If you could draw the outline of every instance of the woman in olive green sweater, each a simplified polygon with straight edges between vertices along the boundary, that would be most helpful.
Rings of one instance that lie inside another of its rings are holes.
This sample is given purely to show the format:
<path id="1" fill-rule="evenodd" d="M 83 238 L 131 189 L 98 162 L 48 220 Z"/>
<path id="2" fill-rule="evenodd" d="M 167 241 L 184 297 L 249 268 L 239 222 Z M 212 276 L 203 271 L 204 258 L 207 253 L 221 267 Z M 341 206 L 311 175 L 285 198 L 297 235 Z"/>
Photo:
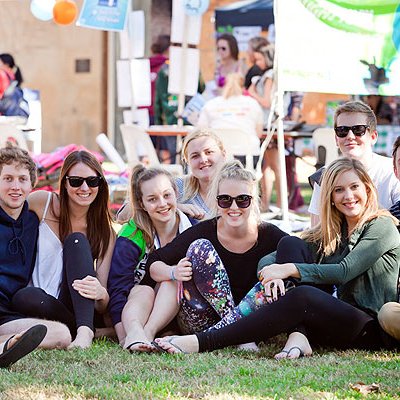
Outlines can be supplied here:
<path id="1" fill-rule="evenodd" d="M 274 257 L 264 257 L 260 262 L 260 283 L 269 288 L 274 281 L 274 289 L 268 294 L 270 303 L 261 307 L 255 312 L 224 328 L 188 336 L 158 339 L 158 344 L 171 353 L 181 350 L 187 352 L 208 351 L 244 342 L 261 341 L 282 333 L 290 333 L 285 347 L 275 358 L 296 358 L 313 353 L 310 343 L 339 348 L 358 348 L 375 349 L 389 344 L 387 338 L 377 322 L 376 314 L 382 305 L 397 298 L 397 278 L 399 273 L 400 241 L 396 225 L 398 221 L 386 211 L 378 209 L 376 189 L 362 164 L 355 160 L 343 158 L 330 163 L 323 178 L 321 196 L 321 224 L 303 234 L 301 239 L 294 237 L 285 237 L 281 241 Z M 283 289 L 283 279 L 297 278 L 302 285 L 278 298 L 277 288 Z M 315 287 L 307 286 L 311 284 L 335 284 L 337 288 L 337 298 Z"/>

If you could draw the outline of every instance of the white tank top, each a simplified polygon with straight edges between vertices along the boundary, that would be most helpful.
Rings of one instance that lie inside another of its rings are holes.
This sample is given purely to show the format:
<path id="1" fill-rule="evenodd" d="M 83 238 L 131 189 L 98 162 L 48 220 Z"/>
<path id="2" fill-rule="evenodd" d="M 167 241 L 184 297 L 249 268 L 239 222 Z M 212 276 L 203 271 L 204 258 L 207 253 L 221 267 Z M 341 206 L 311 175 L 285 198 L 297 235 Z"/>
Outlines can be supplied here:
<path id="1" fill-rule="evenodd" d="M 47 293 L 57 298 L 59 294 L 63 270 L 63 247 L 61 242 L 45 221 L 52 194 L 53 193 L 49 192 L 42 219 L 39 225 L 39 233 L 37 243 L 37 249 L 35 266 L 32 274 L 31 285 L 42 289 Z"/>

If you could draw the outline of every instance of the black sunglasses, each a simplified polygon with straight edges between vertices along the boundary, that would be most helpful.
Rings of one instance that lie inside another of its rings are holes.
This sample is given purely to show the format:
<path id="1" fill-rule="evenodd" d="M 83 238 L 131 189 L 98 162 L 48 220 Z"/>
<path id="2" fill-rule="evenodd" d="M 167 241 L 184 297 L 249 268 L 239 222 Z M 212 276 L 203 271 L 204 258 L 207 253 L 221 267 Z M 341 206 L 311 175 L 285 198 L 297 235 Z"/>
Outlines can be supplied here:
<path id="1" fill-rule="evenodd" d="M 352 131 L 354 135 L 360 137 L 364 135 L 369 127 L 368 125 L 355 125 L 353 126 L 338 126 L 334 128 L 336 135 L 337 136 L 341 138 L 345 138 L 348 134 L 350 130 Z"/>
<path id="2" fill-rule="evenodd" d="M 91 176 L 87 177 L 71 176 L 66 176 L 66 178 L 69 182 L 70 186 L 75 188 L 80 187 L 83 183 L 85 181 L 89 187 L 93 188 L 99 186 L 102 179 L 102 177 L 100 176 Z"/>
<path id="3" fill-rule="evenodd" d="M 220 50 L 225 51 L 228 49 L 226 47 L 222 46 L 218 47 L 217 46 L 217 50 Z"/>
<path id="4" fill-rule="evenodd" d="M 233 197 L 229 195 L 224 194 L 222 195 L 218 195 L 217 198 L 217 202 L 219 207 L 224 208 L 230 208 L 234 200 L 239 208 L 247 208 L 251 205 L 252 196 L 246 194 L 242 194 L 235 197 Z"/>

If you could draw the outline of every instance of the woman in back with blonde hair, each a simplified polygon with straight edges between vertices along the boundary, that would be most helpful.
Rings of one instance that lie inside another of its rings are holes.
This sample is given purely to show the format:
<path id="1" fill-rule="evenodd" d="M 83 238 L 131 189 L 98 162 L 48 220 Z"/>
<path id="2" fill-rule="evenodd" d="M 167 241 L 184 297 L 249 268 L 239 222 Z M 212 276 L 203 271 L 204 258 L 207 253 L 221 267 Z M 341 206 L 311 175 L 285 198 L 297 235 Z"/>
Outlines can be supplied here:
<path id="1" fill-rule="evenodd" d="M 178 188 L 178 204 L 179 209 L 191 217 L 199 219 L 209 218 L 212 216 L 208 196 L 212 181 L 214 177 L 225 161 L 225 148 L 220 138 L 210 129 L 196 129 L 187 136 L 183 142 L 182 153 L 183 159 L 189 168 L 189 174 L 185 176 L 176 179 L 176 184 Z"/>

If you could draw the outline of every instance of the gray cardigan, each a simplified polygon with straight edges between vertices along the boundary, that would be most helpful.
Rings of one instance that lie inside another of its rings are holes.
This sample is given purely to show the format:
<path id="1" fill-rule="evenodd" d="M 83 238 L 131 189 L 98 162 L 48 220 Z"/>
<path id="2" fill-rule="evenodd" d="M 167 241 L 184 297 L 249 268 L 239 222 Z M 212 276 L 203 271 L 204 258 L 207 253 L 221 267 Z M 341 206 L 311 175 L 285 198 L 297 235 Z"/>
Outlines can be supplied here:
<path id="1" fill-rule="evenodd" d="M 397 286 L 399 274 L 400 252 L 400 239 L 398 231 L 393 222 L 387 217 L 379 217 L 368 222 L 352 234 L 335 253 L 324 259 L 319 263 L 308 264 L 300 263 L 295 263 L 300 274 L 302 283 L 335 284 L 338 290 L 338 298 L 375 316 L 383 304 L 398 299 Z M 275 252 L 262 258 L 258 265 L 258 270 L 275 262 Z M 310 244 L 310 248 L 317 260 L 316 247 Z"/>

